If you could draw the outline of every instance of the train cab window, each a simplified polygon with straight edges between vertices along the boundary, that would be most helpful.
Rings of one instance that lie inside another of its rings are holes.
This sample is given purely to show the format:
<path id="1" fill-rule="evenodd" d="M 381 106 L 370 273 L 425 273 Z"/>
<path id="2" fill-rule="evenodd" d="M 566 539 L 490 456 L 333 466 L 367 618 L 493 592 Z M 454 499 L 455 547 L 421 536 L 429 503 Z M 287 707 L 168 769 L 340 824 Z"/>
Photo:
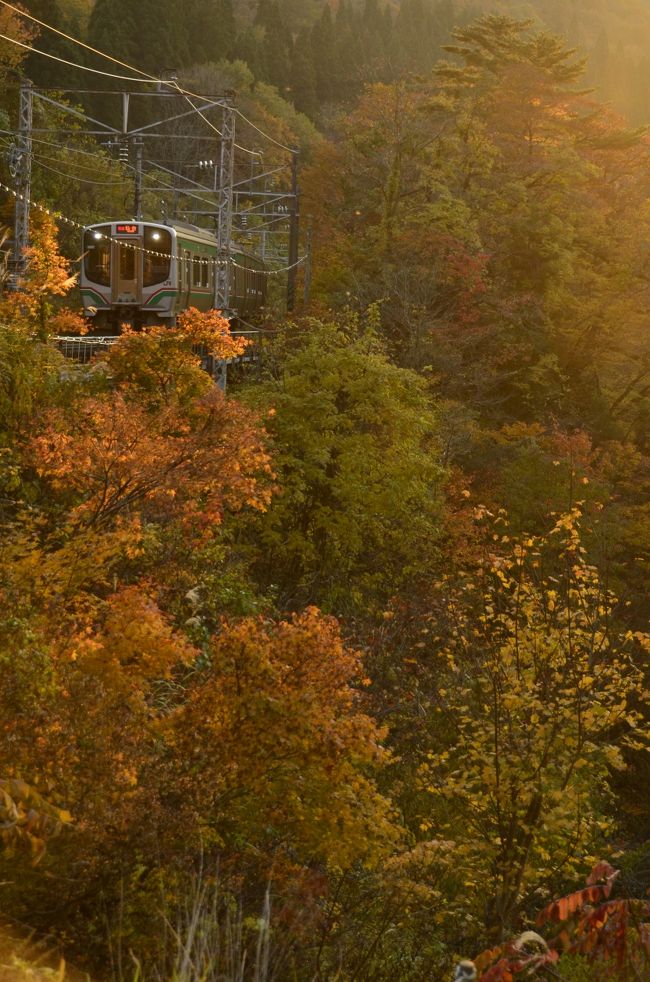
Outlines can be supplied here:
<path id="1" fill-rule="evenodd" d="M 170 276 L 171 266 L 172 238 L 171 233 L 165 229 L 145 227 L 144 232 L 144 248 L 148 251 L 143 252 L 143 286 L 148 287 L 168 280 Z"/>
<path id="2" fill-rule="evenodd" d="M 104 286 L 110 286 L 111 230 L 110 225 L 86 231 L 84 237 L 84 269 L 87 279 L 94 283 Z"/>

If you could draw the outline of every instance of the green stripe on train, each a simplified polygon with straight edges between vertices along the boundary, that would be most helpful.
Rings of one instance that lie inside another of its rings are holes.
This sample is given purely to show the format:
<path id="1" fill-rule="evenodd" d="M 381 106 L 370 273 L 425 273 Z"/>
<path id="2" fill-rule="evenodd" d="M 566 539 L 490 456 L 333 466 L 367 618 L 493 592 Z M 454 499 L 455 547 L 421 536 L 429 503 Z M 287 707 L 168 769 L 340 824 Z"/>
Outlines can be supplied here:
<path id="1" fill-rule="evenodd" d="M 147 307 L 153 303 L 157 304 L 164 299 L 176 297 L 177 290 L 165 290 L 153 295 L 146 303 L 144 306 Z"/>
<path id="2" fill-rule="evenodd" d="M 81 292 L 82 297 L 85 297 L 92 302 L 93 306 L 102 307 L 100 308 L 108 309 L 110 305 L 105 300 L 103 297 L 93 290 L 85 287 Z"/>

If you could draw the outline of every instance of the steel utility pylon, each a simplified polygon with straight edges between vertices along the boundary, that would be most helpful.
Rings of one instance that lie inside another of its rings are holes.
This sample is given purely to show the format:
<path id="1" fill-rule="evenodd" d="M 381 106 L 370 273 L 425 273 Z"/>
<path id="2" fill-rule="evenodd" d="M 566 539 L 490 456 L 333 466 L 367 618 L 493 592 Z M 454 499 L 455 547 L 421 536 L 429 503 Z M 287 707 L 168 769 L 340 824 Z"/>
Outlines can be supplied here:
<path id="1" fill-rule="evenodd" d="M 119 154 L 119 158 L 134 174 L 133 217 L 140 221 L 143 216 L 145 165 L 157 175 L 156 186 L 146 186 L 147 193 L 159 192 L 172 199 L 171 215 L 198 216 L 215 222 L 219 256 L 215 272 L 214 307 L 228 310 L 232 301 L 233 235 L 250 242 L 259 237 L 261 251 L 265 259 L 269 241 L 274 260 L 286 264 L 285 247 L 290 252 L 289 263 L 288 307 L 295 302 L 299 228 L 299 200 L 297 151 L 287 149 L 292 161 L 264 169 L 262 151 L 249 151 L 252 161 L 250 177 L 236 176 L 236 137 L 236 110 L 232 91 L 219 96 L 196 96 L 197 103 L 173 88 L 174 83 L 163 80 L 157 90 L 133 92 L 109 91 L 91 94 L 117 97 L 121 103 L 121 124 L 117 127 L 101 120 L 76 107 L 87 90 L 67 89 L 50 94 L 25 80 L 21 83 L 19 117 L 11 158 L 11 170 L 16 182 L 15 230 L 11 285 L 15 288 L 25 267 L 25 250 L 28 245 L 32 163 L 40 157 L 34 145 L 62 138 L 92 137 Z M 187 141 L 211 144 L 215 149 L 206 151 L 215 162 L 215 182 L 197 181 L 184 172 L 188 165 L 178 164 L 173 168 L 155 160 L 159 155 L 154 148 L 168 142 Z M 75 118 L 75 128 L 34 126 L 33 114 L 35 99 Z M 158 114 L 156 121 L 133 127 L 129 119 L 134 101 L 158 99 L 171 111 Z M 168 130 L 200 117 L 213 132 L 204 135 Z M 221 110 L 221 131 L 204 114 L 211 110 Z M 170 212 L 163 199 L 160 207 L 164 215 Z M 75 100 L 73 105 L 61 100 L 70 96 Z"/>
<path id="2" fill-rule="evenodd" d="M 22 80 L 20 85 L 18 130 L 15 147 L 13 151 L 12 170 L 15 170 L 16 186 L 16 195 L 14 217 L 14 237 L 12 261 L 12 272 L 10 284 L 13 289 L 17 289 L 26 265 L 26 251 L 29 245 L 29 229 L 32 165 L 33 91 L 32 83 L 28 80 Z"/>
<path id="3" fill-rule="evenodd" d="M 236 117 L 232 102 L 229 97 L 225 102 L 223 108 L 218 184 L 217 225 L 218 249 L 218 260 L 215 279 L 215 308 L 222 310 L 228 310 L 230 302 L 230 285 L 233 219 L 233 199 Z"/>

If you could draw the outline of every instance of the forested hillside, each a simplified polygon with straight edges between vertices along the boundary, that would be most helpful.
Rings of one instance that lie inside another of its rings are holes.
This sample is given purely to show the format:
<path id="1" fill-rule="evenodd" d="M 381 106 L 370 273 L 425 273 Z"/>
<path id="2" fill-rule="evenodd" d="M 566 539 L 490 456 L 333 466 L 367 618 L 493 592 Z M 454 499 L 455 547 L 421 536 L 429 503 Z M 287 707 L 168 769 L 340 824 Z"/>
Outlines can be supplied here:
<path id="1" fill-rule="evenodd" d="M 356 0 L 207 0 L 195 4 L 161 0 L 154 5 L 105 0 L 30 0 L 24 5 L 33 12 L 85 30 L 92 7 L 90 38 L 115 54 L 129 52 L 154 72 L 201 62 L 240 59 L 247 63 L 255 78 L 278 86 L 302 110 L 316 118 L 330 104 L 356 98 L 365 82 L 392 81 L 406 71 L 429 72 L 441 55 L 453 27 L 466 24 L 484 12 L 500 9 L 562 35 L 589 60 L 585 80 L 602 100 L 607 100 L 637 124 L 650 121 L 650 10 L 642 0 L 616 0 L 612 3 L 587 0 L 500 0 Z"/>
<path id="2" fill-rule="evenodd" d="M 589 91 L 606 42 L 628 68 L 644 55 L 645 10 L 556 4 L 514 6 L 417 0 L 365 3 L 98 0 L 92 5 L 30 1 L 24 6 L 73 36 L 53 35 L 0 3 L 0 210 L 5 250 L 21 207 L 26 154 L 31 164 L 29 247 L 0 268 L 0 913 L 61 945 L 72 963 L 102 982 L 626 982 L 650 978 L 650 634 L 648 591 L 650 544 L 650 137 Z M 297 171 L 302 222 L 292 263 L 285 230 L 263 255 L 255 237 L 259 193 L 282 203 L 271 219 L 296 224 L 292 196 Z M 21 72 L 52 88 L 35 100 L 31 147 L 15 132 Z M 132 134 L 88 133 L 96 119 L 124 122 L 121 85 L 151 97 L 130 96 Z M 527 14 L 581 37 L 596 49 L 591 63 Z M 253 201 L 223 220 L 222 202 L 249 182 Z M 165 124 L 135 157 L 143 129 L 165 112 Z M 235 102 L 195 111 L 199 98 L 225 93 Z M 232 171 L 214 163 L 232 148 Z M 219 302 L 224 270 L 234 288 Z"/>

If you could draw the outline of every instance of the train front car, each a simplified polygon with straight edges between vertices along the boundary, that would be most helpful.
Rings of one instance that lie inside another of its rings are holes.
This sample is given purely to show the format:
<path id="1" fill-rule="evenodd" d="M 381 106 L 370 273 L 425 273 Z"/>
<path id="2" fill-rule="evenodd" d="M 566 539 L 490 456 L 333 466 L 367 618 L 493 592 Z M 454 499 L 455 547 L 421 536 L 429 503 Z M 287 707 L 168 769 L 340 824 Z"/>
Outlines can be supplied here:
<path id="1" fill-rule="evenodd" d="M 92 331 L 118 333 L 121 325 L 127 323 L 135 327 L 163 323 L 174 324 L 178 306 L 178 274 L 176 230 L 171 226 L 146 222 L 127 221 L 92 225 L 84 229 L 83 244 L 83 260 L 80 281 L 81 294 L 85 315 L 92 320 Z"/>

